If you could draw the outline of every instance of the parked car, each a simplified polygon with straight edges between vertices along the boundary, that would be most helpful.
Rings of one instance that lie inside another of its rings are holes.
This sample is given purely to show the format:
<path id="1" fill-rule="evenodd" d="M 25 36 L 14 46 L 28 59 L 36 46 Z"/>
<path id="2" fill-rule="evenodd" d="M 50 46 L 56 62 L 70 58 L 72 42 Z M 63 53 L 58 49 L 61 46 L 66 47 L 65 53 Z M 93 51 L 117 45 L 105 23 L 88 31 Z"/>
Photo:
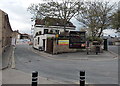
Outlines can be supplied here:
<path id="1" fill-rule="evenodd" d="M 28 43 L 29 45 L 33 45 L 33 42 L 29 41 Z"/>
<path id="2" fill-rule="evenodd" d="M 19 39 L 21 40 L 17 41 L 17 43 L 27 43 L 31 41 L 28 39 Z"/>

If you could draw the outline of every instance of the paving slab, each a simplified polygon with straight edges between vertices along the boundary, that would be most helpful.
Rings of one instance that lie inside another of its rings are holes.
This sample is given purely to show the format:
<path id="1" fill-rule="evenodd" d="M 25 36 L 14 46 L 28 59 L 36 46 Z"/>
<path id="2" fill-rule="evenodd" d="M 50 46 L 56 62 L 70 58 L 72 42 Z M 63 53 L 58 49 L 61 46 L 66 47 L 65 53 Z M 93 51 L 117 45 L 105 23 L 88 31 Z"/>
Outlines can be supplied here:
<path id="1" fill-rule="evenodd" d="M 2 70 L 2 83 L 5 84 L 31 84 L 32 79 L 31 75 L 32 76 L 31 74 L 27 73 L 14 69 L 8 68 L 9 69 Z M 38 79 L 38 84 L 59 84 L 63 82 L 57 82 L 59 81 L 49 79 L 39 76 Z"/>
<path id="2" fill-rule="evenodd" d="M 12 55 L 13 50 L 13 46 L 10 46 L 6 47 L 6 48 L 2 55 L 2 69 L 7 68 L 11 62 L 10 62 Z"/>
<path id="3" fill-rule="evenodd" d="M 2 70 L 0 70 L 0 86 L 2 85 Z"/>

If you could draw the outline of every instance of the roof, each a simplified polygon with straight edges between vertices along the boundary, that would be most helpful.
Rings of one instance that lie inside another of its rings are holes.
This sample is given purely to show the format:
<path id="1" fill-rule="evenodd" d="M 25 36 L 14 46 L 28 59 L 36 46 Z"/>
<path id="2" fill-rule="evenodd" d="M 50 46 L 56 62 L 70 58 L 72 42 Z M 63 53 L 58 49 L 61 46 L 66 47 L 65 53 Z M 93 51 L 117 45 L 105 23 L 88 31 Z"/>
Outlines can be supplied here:
<path id="1" fill-rule="evenodd" d="M 24 33 L 22 34 L 21 32 L 21 35 L 25 35 L 28 36 L 30 34 Z"/>
<path id="2" fill-rule="evenodd" d="M 43 19 L 36 19 L 35 21 L 35 25 L 43 25 L 56 26 L 64 26 L 63 21 L 63 19 L 54 18 L 46 17 Z M 72 24 L 74 23 L 71 23 L 69 20 L 66 25 L 66 27 L 71 27 L 75 28 L 76 27 Z"/>
<path id="3" fill-rule="evenodd" d="M 13 33 L 22 34 L 18 31 L 20 30 L 14 30 Z"/>

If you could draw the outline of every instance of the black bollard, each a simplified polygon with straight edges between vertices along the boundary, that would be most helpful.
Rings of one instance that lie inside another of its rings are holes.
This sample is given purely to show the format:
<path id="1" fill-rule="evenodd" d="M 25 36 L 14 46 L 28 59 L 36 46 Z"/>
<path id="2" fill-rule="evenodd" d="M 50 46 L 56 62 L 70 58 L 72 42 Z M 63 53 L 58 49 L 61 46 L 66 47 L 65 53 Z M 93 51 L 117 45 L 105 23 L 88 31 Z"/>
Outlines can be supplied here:
<path id="1" fill-rule="evenodd" d="M 80 86 L 85 86 L 85 71 L 80 71 Z"/>
<path id="2" fill-rule="evenodd" d="M 38 72 L 37 71 L 33 71 L 32 74 L 32 86 L 37 86 L 38 74 Z"/>
<path id="3" fill-rule="evenodd" d="M 107 39 L 104 39 L 104 50 L 106 50 L 107 52 L 108 48 L 108 43 Z"/>
<path id="4" fill-rule="evenodd" d="M 87 51 L 87 56 L 89 53 L 89 41 L 86 41 L 86 45 Z"/>
<path id="5" fill-rule="evenodd" d="M 95 46 L 96 56 L 98 53 L 98 46 Z"/>

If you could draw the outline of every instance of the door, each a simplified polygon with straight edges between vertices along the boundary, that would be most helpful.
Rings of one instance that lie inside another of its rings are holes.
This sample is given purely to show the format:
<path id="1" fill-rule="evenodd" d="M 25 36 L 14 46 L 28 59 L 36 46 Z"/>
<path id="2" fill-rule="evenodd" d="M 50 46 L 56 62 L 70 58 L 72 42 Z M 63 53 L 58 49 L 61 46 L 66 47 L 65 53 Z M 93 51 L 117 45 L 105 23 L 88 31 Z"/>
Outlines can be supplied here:
<path id="1" fill-rule="evenodd" d="M 47 43 L 46 50 L 47 53 L 51 53 L 52 55 L 53 51 L 53 40 L 49 39 L 47 39 Z"/>
<path id="2" fill-rule="evenodd" d="M 43 50 L 45 50 L 45 39 L 43 39 Z"/>

